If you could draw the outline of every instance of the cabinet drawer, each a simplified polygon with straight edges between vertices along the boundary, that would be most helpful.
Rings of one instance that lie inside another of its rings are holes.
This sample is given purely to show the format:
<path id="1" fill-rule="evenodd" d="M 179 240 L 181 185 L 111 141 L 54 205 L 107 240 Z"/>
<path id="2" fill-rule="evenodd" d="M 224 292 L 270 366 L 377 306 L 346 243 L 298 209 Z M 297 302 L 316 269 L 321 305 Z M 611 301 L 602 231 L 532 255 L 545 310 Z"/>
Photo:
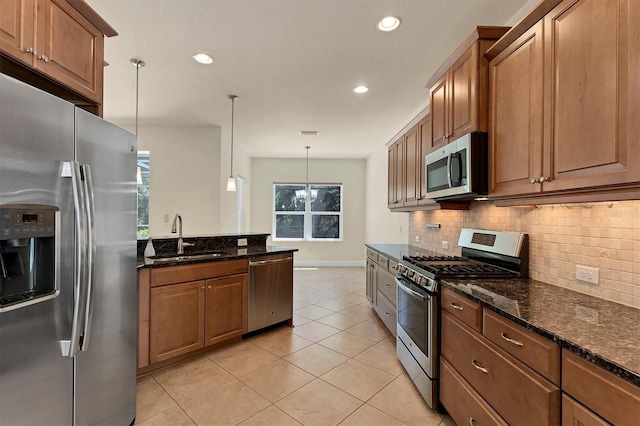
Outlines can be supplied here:
<path id="1" fill-rule="evenodd" d="M 384 296 L 379 290 L 377 293 L 377 303 L 374 307 L 378 315 L 387 327 L 391 333 L 395 336 L 397 335 L 397 314 L 396 309 Z"/>
<path id="2" fill-rule="evenodd" d="M 377 263 L 378 261 L 378 253 L 370 249 L 365 250 L 367 254 L 367 258 Z"/>
<path id="3" fill-rule="evenodd" d="M 445 407 L 452 418 L 459 425 L 473 424 L 486 425 L 508 425 L 487 403 L 454 369 L 443 357 L 440 361 L 440 390 L 439 397 L 441 402 Z"/>
<path id="4" fill-rule="evenodd" d="M 640 417 L 640 388 L 635 386 L 612 374 L 563 349 L 562 354 L 562 387 L 565 392 L 597 414 L 613 424 L 637 424 Z"/>
<path id="5" fill-rule="evenodd" d="M 397 267 L 398 263 L 394 260 L 393 259 L 389 259 L 388 262 L 388 270 L 394 275 L 395 275 L 397 271 Z"/>
<path id="6" fill-rule="evenodd" d="M 388 267 L 389 259 L 385 256 L 381 254 L 379 254 L 378 257 L 378 264 L 387 271 Z"/>
<path id="7" fill-rule="evenodd" d="M 469 383 L 509 424 L 533 424 L 537 425 L 560 424 L 560 389 L 508 354 L 493 346 L 489 341 L 460 322 L 447 312 L 442 311 L 442 354 Z"/>
<path id="8" fill-rule="evenodd" d="M 581 404 L 569 397 L 563 393 L 562 398 L 562 425 L 605 426 L 610 424 L 585 407 Z"/>
<path id="9" fill-rule="evenodd" d="M 379 267 L 377 274 L 377 288 L 388 300 L 392 304 L 394 308 L 397 306 L 397 287 L 394 275 L 383 269 Z"/>
<path id="10" fill-rule="evenodd" d="M 560 385 L 560 346 L 493 312 L 485 309 L 483 313 L 483 334 L 494 343 L 557 385 Z"/>
<path id="11" fill-rule="evenodd" d="M 247 273 L 248 271 L 248 259 L 235 259 L 226 261 L 201 263 L 168 267 L 160 268 L 153 268 L 151 272 L 151 287 L 155 287 L 170 284 L 199 280 L 210 278 Z"/>
<path id="12" fill-rule="evenodd" d="M 478 304 L 446 288 L 442 288 L 441 297 L 441 304 L 442 308 L 475 330 L 481 333 L 482 327 L 482 307 Z"/>

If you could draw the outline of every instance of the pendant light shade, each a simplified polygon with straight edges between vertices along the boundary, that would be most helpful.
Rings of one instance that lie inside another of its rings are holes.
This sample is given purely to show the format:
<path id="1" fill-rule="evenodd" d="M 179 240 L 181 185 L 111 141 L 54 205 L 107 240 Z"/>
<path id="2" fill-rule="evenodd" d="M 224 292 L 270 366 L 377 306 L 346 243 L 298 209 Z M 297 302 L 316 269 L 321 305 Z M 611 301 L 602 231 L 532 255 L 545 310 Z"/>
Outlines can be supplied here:
<path id="1" fill-rule="evenodd" d="M 234 111 L 235 101 L 239 97 L 236 95 L 232 95 L 228 95 L 228 97 L 232 103 L 231 126 L 231 161 L 230 168 L 231 172 L 230 176 L 227 180 L 227 192 L 236 192 L 236 183 L 235 179 L 233 175 L 233 153 L 234 131 Z"/>

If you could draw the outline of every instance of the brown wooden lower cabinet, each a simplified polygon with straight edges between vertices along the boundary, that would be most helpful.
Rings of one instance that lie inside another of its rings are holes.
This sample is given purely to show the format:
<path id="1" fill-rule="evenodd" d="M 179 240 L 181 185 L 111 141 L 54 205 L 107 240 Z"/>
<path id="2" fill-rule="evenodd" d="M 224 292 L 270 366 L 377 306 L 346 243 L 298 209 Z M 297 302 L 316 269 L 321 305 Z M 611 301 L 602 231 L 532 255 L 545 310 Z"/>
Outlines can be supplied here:
<path id="1" fill-rule="evenodd" d="M 491 407 L 455 370 L 444 358 L 440 358 L 440 401 L 446 408 L 449 414 L 458 425 L 508 425 Z"/>
<path id="2" fill-rule="evenodd" d="M 205 326 L 206 340 L 206 346 L 213 345 L 246 333 L 248 326 L 248 285 L 247 274 L 242 274 L 221 278 L 206 280 L 206 322 Z"/>
<path id="3" fill-rule="evenodd" d="M 151 364 L 169 359 L 204 347 L 205 289 L 205 281 L 196 281 L 185 283 L 151 288 L 150 305 L 150 360 Z"/>
<path id="4" fill-rule="evenodd" d="M 442 310 L 442 355 L 493 408 L 510 424 L 560 425 L 560 400 L 561 392 L 559 388 L 525 365 L 490 342 L 481 335 L 460 322 L 447 312 Z"/>
<path id="5" fill-rule="evenodd" d="M 585 407 L 565 394 L 562 394 L 562 424 L 566 426 L 605 426 L 610 424 Z"/>

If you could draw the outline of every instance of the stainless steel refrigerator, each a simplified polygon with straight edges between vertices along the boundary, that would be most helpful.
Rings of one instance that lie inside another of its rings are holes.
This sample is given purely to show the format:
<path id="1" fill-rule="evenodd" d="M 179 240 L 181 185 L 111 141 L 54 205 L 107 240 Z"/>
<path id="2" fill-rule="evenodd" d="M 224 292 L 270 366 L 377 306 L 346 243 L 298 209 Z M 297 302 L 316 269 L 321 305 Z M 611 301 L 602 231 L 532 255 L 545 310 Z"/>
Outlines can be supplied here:
<path id="1" fill-rule="evenodd" d="M 58 98 L 0 74 L 0 425 L 86 425 L 91 424 L 130 425 L 135 417 L 137 324 L 136 244 L 136 138 L 127 132 Z"/>

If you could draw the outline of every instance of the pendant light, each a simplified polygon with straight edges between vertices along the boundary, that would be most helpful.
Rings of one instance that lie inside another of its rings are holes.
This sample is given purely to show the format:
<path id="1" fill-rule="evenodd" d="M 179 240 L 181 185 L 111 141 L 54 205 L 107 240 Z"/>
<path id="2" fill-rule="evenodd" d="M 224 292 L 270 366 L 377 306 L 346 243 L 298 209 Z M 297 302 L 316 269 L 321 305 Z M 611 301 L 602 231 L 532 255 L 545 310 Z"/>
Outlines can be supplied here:
<path id="1" fill-rule="evenodd" d="M 138 137 L 139 105 L 139 70 L 146 65 L 145 62 L 136 58 L 129 59 L 131 64 L 136 67 L 136 87 L 135 110 L 135 136 Z M 141 167 L 138 165 L 136 173 L 137 183 L 139 185 L 143 184 L 142 179 Z"/>
<path id="2" fill-rule="evenodd" d="M 235 179 L 233 175 L 233 153 L 234 131 L 234 109 L 235 101 L 239 96 L 231 94 L 227 96 L 232 102 L 231 127 L 231 162 L 230 166 L 231 172 L 230 176 L 227 180 L 227 192 L 236 192 L 236 183 Z"/>

